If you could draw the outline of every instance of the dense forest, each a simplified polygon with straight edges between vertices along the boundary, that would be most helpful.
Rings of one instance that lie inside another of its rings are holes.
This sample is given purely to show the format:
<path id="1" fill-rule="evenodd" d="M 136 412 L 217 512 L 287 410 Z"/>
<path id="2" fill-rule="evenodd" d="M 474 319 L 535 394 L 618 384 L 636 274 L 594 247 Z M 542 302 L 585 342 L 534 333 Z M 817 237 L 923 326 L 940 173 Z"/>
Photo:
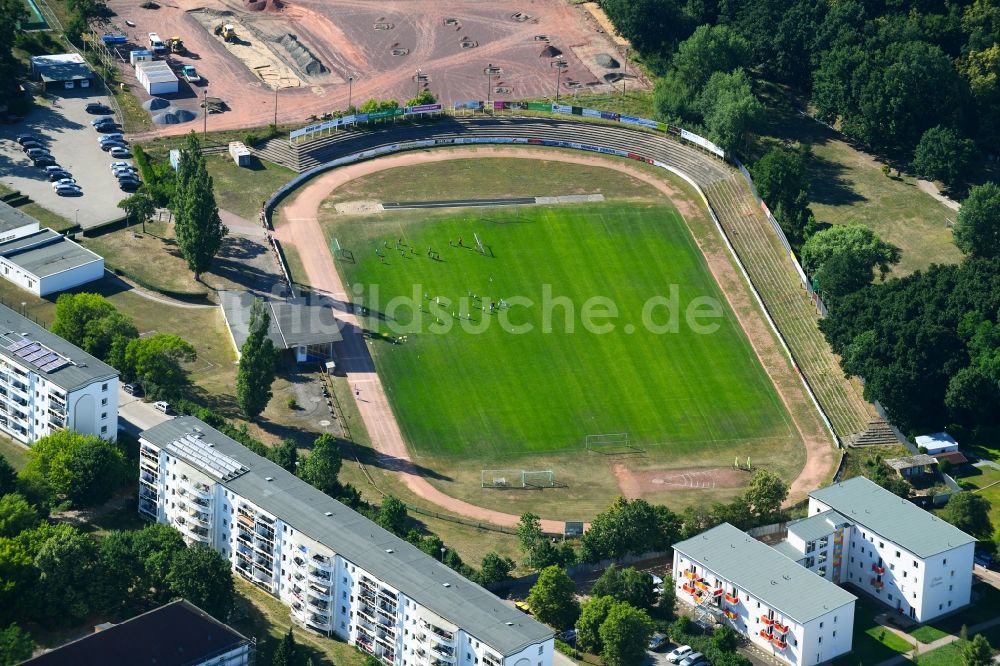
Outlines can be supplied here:
<path id="1" fill-rule="evenodd" d="M 1000 0 L 601 0 L 600 4 L 655 78 L 654 108 L 661 119 L 701 130 L 732 154 L 748 159 L 752 140 L 767 113 L 758 93 L 766 83 L 788 91 L 784 102 L 803 107 L 860 146 L 921 177 L 942 182 L 956 195 L 967 194 L 954 229 L 954 241 L 967 257 L 958 265 L 938 266 L 900 278 L 885 280 L 900 251 L 877 237 L 869 228 L 853 224 L 833 227 L 817 222 L 810 208 L 810 186 L 803 163 L 809 147 L 774 147 L 748 166 L 755 181 L 831 311 L 820 325 L 847 374 L 864 377 L 866 398 L 880 401 L 896 424 L 910 433 L 946 428 L 977 443 L 996 439 L 1000 424 L 1000 187 L 990 182 L 968 189 L 969 181 L 982 181 L 982 164 L 1000 151 Z"/>

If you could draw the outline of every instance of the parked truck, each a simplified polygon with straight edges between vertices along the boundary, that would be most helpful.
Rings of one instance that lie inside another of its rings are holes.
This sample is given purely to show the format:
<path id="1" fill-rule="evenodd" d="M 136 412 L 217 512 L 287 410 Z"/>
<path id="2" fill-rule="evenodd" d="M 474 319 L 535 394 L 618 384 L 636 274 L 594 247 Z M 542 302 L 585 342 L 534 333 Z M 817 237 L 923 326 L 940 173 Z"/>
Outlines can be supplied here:
<path id="1" fill-rule="evenodd" d="M 167 47 L 158 34 L 154 32 L 148 33 L 150 50 L 156 55 L 164 54 L 167 50 Z"/>
<path id="2" fill-rule="evenodd" d="M 181 38 L 177 37 L 172 37 L 168 40 L 169 48 L 170 52 L 176 54 L 180 54 L 182 55 L 186 53 L 186 49 L 183 42 Z"/>

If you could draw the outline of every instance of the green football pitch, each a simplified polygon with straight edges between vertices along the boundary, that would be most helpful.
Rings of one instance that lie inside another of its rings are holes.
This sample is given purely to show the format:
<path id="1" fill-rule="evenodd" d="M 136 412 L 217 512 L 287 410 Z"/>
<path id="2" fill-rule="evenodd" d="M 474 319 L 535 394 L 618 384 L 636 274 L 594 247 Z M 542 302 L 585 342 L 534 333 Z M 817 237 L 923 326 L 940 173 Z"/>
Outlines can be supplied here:
<path id="1" fill-rule="evenodd" d="M 337 240 L 355 261 L 336 261 L 356 301 L 369 309 L 361 322 L 375 333 L 371 348 L 397 418 L 412 449 L 424 455 L 487 458 L 582 449 L 587 434 L 628 433 L 631 443 L 644 448 L 660 446 L 679 456 L 717 449 L 720 453 L 758 440 L 791 439 L 791 421 L 678 212 L 671 206 L 603 203 L 573 206 L 467 209 L 456 215 L 387 214 L 338 224 Z M 685 313 L 693 306 L 702 316 L 690 323 Z M 614 307 L 618 316 L 586 318 L 585 313 L 604 315 Z M 477 235 L 488 249 L 486 257 L 476 247 Z M 675 312 L 676 328 L 667 325 Z"/>

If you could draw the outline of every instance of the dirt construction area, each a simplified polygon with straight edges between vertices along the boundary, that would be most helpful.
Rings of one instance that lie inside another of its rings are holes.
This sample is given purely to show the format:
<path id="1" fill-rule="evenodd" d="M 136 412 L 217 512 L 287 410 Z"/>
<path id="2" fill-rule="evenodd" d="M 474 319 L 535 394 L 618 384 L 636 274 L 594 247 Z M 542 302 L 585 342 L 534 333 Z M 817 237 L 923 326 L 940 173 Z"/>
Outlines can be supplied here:
<path id="1" fill-rule="evenodd" d="M 518 99 L 554 96 L 558 78 L 561 96 L 578 91 L 607 91 L 626 73 L 629 88 L 649 87 L 625 62 L 621 45 L 613 43 L 591 12 L 566 0 L 504 0 L 492 3 L 475 0 L 298 0 L 292 3 L 275 0 L 180 0 L 158 3 L 159 9 L 145 9 L 131 0 L 109 0 L 108 5 L 116 14 L 109 29 L 125 34 L 133 45 L 148 43 L 147 33 L 156 32 L 164 39 L 181 37 L 189 53 L 175 58 L 182 64 L 194 64 L 205 81 L 208 95 L 222 99 L 230 109 L 209 119 L 211 131 L 266 125 L 274 120 L 276 102 L 278 123 L 304 122 L 347 107 L 349 95 L 355 106 L 370 98 L 405 100 L 426 87 L 444 104 L 465 100 Z M 183 133 L 190 128 L 182 124 L 154 128 L 147 136 Z M 237 37 L 227 42 L 214 33 L 217 26 L 232 24 Z M 148 98 L 140 87 L 135 89 L 143 102 Z M 128 81 L 132 67 L 122 63 Z"/>

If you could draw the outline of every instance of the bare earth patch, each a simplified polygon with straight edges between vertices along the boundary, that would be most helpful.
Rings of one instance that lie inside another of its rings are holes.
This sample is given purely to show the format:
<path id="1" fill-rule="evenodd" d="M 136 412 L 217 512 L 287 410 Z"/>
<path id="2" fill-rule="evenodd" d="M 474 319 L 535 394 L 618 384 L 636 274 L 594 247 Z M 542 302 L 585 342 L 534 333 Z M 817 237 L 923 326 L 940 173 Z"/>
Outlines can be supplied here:
<path id="1" fill-rule="evenodd" d="M 696 468 L 677 470 L 633 470 L 622 464 L 614 464 L 614 472 L 623 496 L 629 499 L 641 498 L 649 494 L 673 489 L 686 490 L 738 489 L 744 485 L 747 479 L 747 472 L 728 468 Z"/>
<path id="2" fill-rule="evenodd" d="M 338 214 L 349 215 L 368 215 L 383 212 L 384 209 L 381 203 L 373 200 L 363 200 L 361 201 L 352 201 L 335 204 L 334 208 Z"/>

